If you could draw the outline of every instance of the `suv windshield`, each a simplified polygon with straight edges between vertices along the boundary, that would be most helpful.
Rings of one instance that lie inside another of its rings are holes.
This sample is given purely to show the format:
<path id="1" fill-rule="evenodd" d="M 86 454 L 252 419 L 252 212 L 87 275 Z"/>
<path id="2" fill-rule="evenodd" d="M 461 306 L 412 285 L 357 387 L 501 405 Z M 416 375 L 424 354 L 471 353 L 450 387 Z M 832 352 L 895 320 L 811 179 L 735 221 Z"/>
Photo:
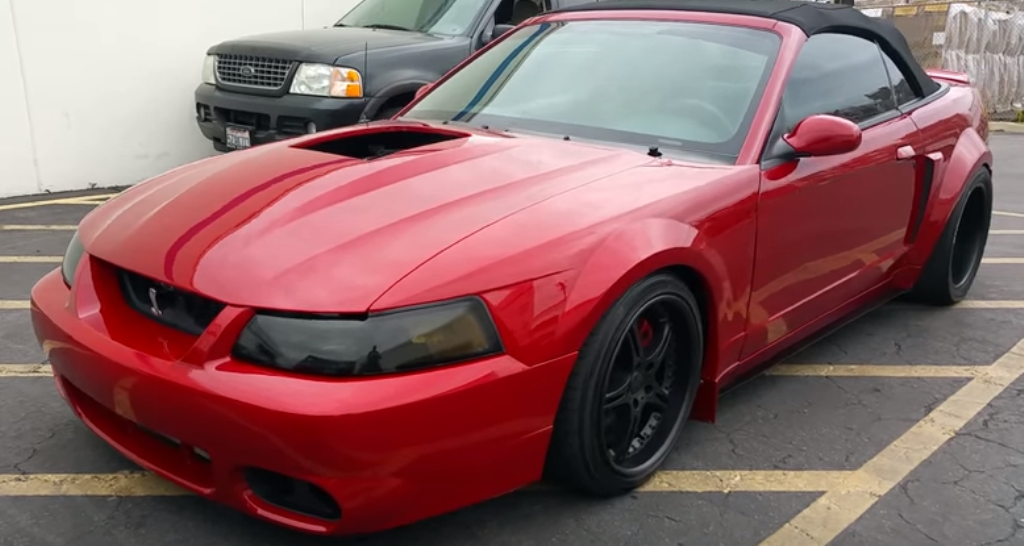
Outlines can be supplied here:
<path id="1" fill-rule="evenodd" d="M 339 21 L 335 26 L 344 26 L 393 29 L 454 36 L 466 33 L 488 1 L 484 0 L 363 0 Z"/>
<path id="2" fill-rule="evenodd" d="M 657 146 L 667 153 L 675 150 L 716 162 L 735 162 L 775 61 L 781 40 L 774 32 L 726 25 L 670 21 L 619 21 L 544 23 L 523 27 L 433 88 L 402 119 L 436 122 L 460 122 L 512 131 L 518 130 L 630 145 Z"/>

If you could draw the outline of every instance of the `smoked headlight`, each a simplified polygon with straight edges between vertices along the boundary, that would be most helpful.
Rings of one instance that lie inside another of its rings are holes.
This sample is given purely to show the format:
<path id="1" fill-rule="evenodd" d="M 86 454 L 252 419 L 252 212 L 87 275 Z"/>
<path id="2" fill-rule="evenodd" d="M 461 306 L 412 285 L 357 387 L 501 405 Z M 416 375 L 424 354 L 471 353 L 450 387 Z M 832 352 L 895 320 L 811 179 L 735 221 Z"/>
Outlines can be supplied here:
<path id="1" fill-rule="evenodd" d="M 79 264 L 84 253 L 84 248 L 79 239 L 77 230 L 71 240 L 65 253 L 61 266 L 63 279 L 67 286 L 71 286 L 73 282 L 75 272 Z"/>
<path id="2" fill-rule="evenodd" d="M 406 372 L 460 362 L 501 353 L 503 349 L 496 329 L 485 304 L 477 298 L 466 298 L 443 303 L 372 314 L 363 319 L 312 315 L 258 313 L 245 327 L 231 352 L 236 359 L 299 373 L 344 377 Z"/>

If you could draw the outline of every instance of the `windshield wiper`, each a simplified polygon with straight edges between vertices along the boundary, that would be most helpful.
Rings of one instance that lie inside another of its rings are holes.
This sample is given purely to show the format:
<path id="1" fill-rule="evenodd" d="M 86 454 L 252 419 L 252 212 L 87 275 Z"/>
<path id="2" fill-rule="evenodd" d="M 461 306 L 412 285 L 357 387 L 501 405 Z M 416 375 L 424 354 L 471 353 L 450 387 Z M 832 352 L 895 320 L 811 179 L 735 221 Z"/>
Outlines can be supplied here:
<path id="1" fill-rule="evenodd" d="M 401 31 L 412 32 L 412 30 L 401 26 L 396 25 L 377 23 L 379 24 L 373 24 L 363 25 L 363 28 L 378 29 L 392 30 Z"/>

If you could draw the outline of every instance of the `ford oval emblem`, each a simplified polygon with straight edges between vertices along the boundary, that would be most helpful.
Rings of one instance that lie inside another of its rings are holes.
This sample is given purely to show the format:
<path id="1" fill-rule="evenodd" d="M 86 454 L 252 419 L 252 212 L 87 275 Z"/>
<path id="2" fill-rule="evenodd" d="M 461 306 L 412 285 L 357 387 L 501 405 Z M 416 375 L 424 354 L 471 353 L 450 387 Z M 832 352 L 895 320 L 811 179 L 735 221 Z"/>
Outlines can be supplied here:
<path id="1" fill-rule="evenodd" d="M 253 77 L 255 74 L 255 69 L 251 66 L 246 66 L 241 67 L 240 71 L 240 75 L 244 77 Z"/>

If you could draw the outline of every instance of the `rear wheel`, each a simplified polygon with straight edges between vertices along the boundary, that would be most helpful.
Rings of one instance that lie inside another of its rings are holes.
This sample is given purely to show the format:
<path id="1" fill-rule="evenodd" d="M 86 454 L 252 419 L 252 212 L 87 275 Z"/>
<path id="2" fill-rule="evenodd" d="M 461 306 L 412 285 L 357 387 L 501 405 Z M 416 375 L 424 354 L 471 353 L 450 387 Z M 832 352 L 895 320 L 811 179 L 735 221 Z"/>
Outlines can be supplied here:
<path id="1" fill-rule="evenodd" d="M 923 270 L 921 276 L 910 295 L 912 299 L 926 304 L 944 306 L 952 305 L 964 299 L 969 291 L 979 270 L 986 245 L 991 222 L 992 208 L 992 183 L 988 171 L 984 169 L 974 175 L 965 188 Z"/>
<path id="2" fill-rule="evenodd" d="M 704 351 L 701 315 L 696 299 L 686 284 L 669 275 L 657 275 L 640 282 L 619 299 L 601 320 L 584 345 L 569 381 L 556 419 L 546 472 L 548 478 L 592 494 L 607 496 L 625 493 L 645 483 L 667 458 L 689 416 L 696 394 Z"/>

